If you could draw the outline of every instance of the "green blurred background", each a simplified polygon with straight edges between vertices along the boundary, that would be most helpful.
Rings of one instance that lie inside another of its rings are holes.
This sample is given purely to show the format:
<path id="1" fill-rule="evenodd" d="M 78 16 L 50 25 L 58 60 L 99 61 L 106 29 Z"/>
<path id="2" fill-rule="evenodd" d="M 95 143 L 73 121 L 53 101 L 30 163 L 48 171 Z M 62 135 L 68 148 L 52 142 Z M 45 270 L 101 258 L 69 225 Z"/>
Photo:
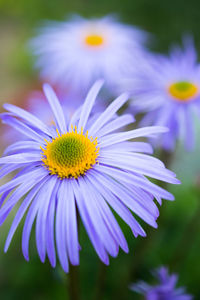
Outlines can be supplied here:
<path id="1" fill-rule="evenodd" d="M 157 230 L 150 228 L 144 224 L 149 237 L 135 239 L 125 224 L 119 220 L 128 241 L 130 251 L 128 255 L 120 251 L 118 258 L 110 260 L 110 266 L 105 270 L 101 265 L 91 245 L 83 228 L 81 226 L 80 241 L 82 248 L 80 262 L 80 284 L 82 299 L 99 299 L 96 293 L 96 286 L 99 276 L 104 273 L 106 279 L 103 285 L 104 296 L 98 295 L 100 299 L 141 299 L 141 297 L 128 289 L 129 284 L 140 279 L 152 281 L 150 270 L 162 265 L 168 265 L 170 270 L 180 274 L 179 284 L 187 286 L 188 291 L 194 295 L 196 299 L 200 299 L 200 189 L 200 175 L 199 156 L 200 138 L 198 138 L 194 153 L 185 153 L 180 145 L 174 155 L 170 168 L 177 172 L 178 176 L 183 182 L 182 186 L 169 187 L 176 197 L 176 202 L 164 202 L 158 222 L 159 226 Z M 111 13 L 117 13 L 122 21 L 136 25 L 154 35 L 152 50 L 166 52 L 171 42 L 180 42 L 183 33 L 193 33 L 197 48 L 200 54 L 200 2 L 196 0 L 185 1 L 177 0 L 162 1 L 158 0 L 100 0 L 28 0 L 8 1 L 0 0 L 0 102 L 11 102 L 20 104 L 32 89 L 38 87 L 37 76 L 32 69 L 32 60 L 24 46 L 27 41 L 34 33 L 34 29 L 44 19 L 62 20 L 70 13 L 77 13 L 86 17 L 95 16 L 101 16 Z M 30 248 L 31 258 L 29 263 L 25 262 L 21 253 L 21 232 L 22 226 L 18 229 L 7 254 L 2 253 L 7 232 L 13 217 L 12 214 L 0 229 L 0 299 L 68 299 L 68 276 L 64 274 L 59 266 L 55 269 L 51 268 L 48 262 L 43 265 L 37 256 L 33 233 Z M 197 121 L 196 132 L 199 137 L 200 127 Z"/>

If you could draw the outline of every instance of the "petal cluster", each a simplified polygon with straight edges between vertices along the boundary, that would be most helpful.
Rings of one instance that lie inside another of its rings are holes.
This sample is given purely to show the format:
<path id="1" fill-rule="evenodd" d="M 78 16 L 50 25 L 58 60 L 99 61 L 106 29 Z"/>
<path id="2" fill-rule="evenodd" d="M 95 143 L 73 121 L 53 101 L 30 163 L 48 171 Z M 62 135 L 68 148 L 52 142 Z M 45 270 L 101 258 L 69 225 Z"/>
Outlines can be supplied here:
<path id="1" fill-rule="evenodd" d="M 38 253 L 42 262 L 48 257 L 52 267 L 56 266 L 56 251 L 63 269 L 68 272 L 69 264 L 78 265 L 80 247 L 78 239 L 77 219 L 79 214 L 97 254 L 105 264 L 109 264 L 109 255 L 116 257 L 120 247 L 127 252 L 128 246 L 121 229 L 112 212 L 111 208 L 129 225 L 135 237 L 139 235 L 146 236 L 144 231 L 135 216 L 137 216 L 153 227 L 157 227 L 156 221 L 159 211 L 154 199 L 161 204 L 162 198 L 170 200 L 174 199 L 170 193 L 149 180 L 145 176 L 175 184 L 179 183 L 174 173 L 166 169 L 161 161 L 151 156 L 152 150 L 150 144 L 137 140 L 141 137 L 153 137 L 158 134 L 166 132 L 166 128 L 156 126 L 126 131 L 120 130 L 125 126 L 130 124 L 134 121 L 132 116 L 128 114 L 117 116 L 117 111 L 126 103 L 128 96 L 125 92 L 115 100 L 100 114 L 90 117 L 95 100 L 102 85 L 102 81 L 97 81 L 90 90 L 82 107 L 73 114 L 70 120 L 66 121 L 65 116 L 56 95 L 53 90 L 48 84 L 44 84 L 44 92 L 54 116 L 54 126 L 48 126 L 35 116 L 20 108 L 10 104 L 3 105 L 8 112 L 0 115 L 3 122 L 13 127 L 26 136 L 26 140 L 17 142 L 8 147 L 0 161 L 0 178 L 16 170 L 16 177 L 0 186 L 0 225 L 4 222 L 17 203 L 23 198 L 11 226 L 5 245 L 5 251 L 7 251 L 13 236 L 22 218 L 26 214 L 22 237 L 22 250 L 25 258 L 29 260 L 29 238 L 35 220 L 36 222 L 36 242 Z M 71 130 L 72 126 L 76 126 L 77 131 L 97 138 L 98 156 L 98 161 L 89 168 L 83 175 L 61 179 L 57 174 L 52 174 L 44 165 L 41 148 L 45 149 L 46 143 L 51 143 L 58 135 L 62 136 Z"/>

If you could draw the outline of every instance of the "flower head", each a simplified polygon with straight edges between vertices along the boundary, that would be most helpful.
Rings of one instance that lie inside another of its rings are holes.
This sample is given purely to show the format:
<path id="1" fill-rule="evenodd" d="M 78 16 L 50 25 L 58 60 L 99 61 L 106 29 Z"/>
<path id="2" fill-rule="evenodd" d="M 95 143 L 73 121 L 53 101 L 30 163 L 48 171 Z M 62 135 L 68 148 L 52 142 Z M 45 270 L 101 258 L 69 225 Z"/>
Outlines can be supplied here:
<path id="1" fill-rule="evenodd" d="M 176 286 L 178 278 L 176 274 L 169 275 L 168 270 L 168 269 L 164 267 L 160 267 L 153 272 L 154 275 L 159 282 L 159 284 L 154 286 L 152 286 L 142 281 L 132 285 L 131 288 L 132 290 L 144 295 L 146 300 L 191 300 L 194 298 L 190 295 L 186 294 L 185 289 L 183 288 L 176 288 Z"/>
<path id="2" fill-rule="evenodd" d="M 108 255 L 117 256 L 120 247 L 127 252 L 128 248 L 125 238 L 110 208 L 111 206 L 117 213 L 130 227 L 135 237 L 139 235 L 145 236 L 145 232 L 132 214 L 131 211 L 153 227 L 157 227 L 156 220 L 159 214 L 154 198 L 161 204 L 161 197 L 173 201 L 173 196 L 167 191 L 148 180 L 145 176 L 172 183 L 179 183 L 174 173 L 166 169 L 161 161 L 148 155 L 152 153 L 152 148 L 148 143 L 136 141 L 132 142 L 128 141 L 135 138 L 153 135 L 167 131 L 162 127 L 151 127 L 121 132 L 115 132 L 134 121 L 131 115 L 116 116 L 116 112 L 128 100 L 128 94 L 121 94 L 103 113 L 90 116 L 96 97 L 102 85 L 102 81 L 97 81 L 89 92 L 82 107 L 77 110 L 67 122 L 56 95 L 49 85 L 44 84 L 44 91 L 54 116 L 55 126 L 48 126 L 35 116 L 20 108 L 9 104 L 3 105 L 9 112 L 1 114 L 3 122 L 12 126 L 24 134 L 27 138 L 8 147 L 5 152 L 5 156 L 0 159 L 1 168 L 0 175 L 2 177 L 15 170 L 19 170 L 14 178 L 0 187 L 1 206 L 8 195 L 8 201 L 0 208 L 0 225 L 5 220 L 14 206 L 24 197 L 15 217 L 6 241 L 5 250 L 6 252 L 14 233 L 23 216 L 27 211 L 22 238 L 22 250 L 25 258 L 29 260 L 29 238 L 33 223 L 36 218 L 36 244 L 41 261 L 45 261 L 46 253 L 52 266 L 56 266 L 56 258 L 55 241 L 59 260 L 64 270 L 68 272 L 68 258 L 73 265 L 79 264 L 79 247 L 77 225 L 77 213 L 79 214 L 97 254 L 105 264 L 109 263 Z"/>
<path id="3" fill-rule="evenodd" d="M 173 150 L 175 146 L 177 139 L 183 139 L 187 150 L 193 149 L 194 141 L 194 112 L 200 114 L 200 67 L 197 63 L 197 56 L 192 39 L 188 38 L 184 40 L 184 48 L 183 50 L 175 46 L 170 53 L 169 57 L 158 55 L 148 57 L 149 63 L 144 69 L 139 71 L 136 78 L 128 83 L 129 87 L 134 98 L 132 102 L 133 110 L 136 112 L 143 112 L 146 114 L 140 126 L 153 125 L 158 125 L 167 126 L 169 129 L 169 133 L 161 137 L 158 144 L 167 150 Z"/>
<path id="4" fill-rule="evenodd" d="M 105 78 L 107 83 L 112 85 L 116 78 L 137 62 L 139 58 L 141 59 L 142 46 L 147 38 L 147 34 L 143 31 L 127 25 L 123 25 L 110 16 L 98 19 L 85 19 L 77 16 L 65 22 L 50 22 L 40 29 L 39 35 L 32 39 L 30 43 L 30 50 L 37 56 L 36 67 L 40 68 L 40 73 L 42 78 L 65 88 L 70 88 L 73 90 L 87 90 L 94 81 L 100 77 Z"/>

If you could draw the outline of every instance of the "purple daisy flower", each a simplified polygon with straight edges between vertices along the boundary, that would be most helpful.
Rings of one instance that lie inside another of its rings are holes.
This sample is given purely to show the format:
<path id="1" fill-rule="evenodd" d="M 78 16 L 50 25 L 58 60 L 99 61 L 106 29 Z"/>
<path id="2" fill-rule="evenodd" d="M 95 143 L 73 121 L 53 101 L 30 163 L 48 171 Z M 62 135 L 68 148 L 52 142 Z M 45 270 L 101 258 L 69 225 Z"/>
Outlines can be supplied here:
<path id="1" fill-rule="evenodd" d="M 185 290 L 186 289 L 182 287 L 180 288 L 176 288 L 178 277 L 175 273 L 170 275 L 169 276 L 168 269 L 164 267 L 160 267 L 153 272 L 153 274 L 158 281 L 159 281 L 159 285 L 152 286 L 142 281 L 137 283 L 138 284 L 134 284 L 130 287 L 132 290 L 144 295 L 146 300 L 191 300 L 194 298 L 190 295 L 186 294 Z"/>
<path id="2" fill-rule="evenodd" d="M 113 16 L 106 16 L 102 18 L 85 19 L 79 16 L 74 16 L 66 22 L 48 22 L 39 30 L 39 34 L 30 41 L 30 49 L 36 57 L 36 67 L 40 69 L 40 74 L 42 79 L 58 85 L 63 89 L 69 88 L 76 91 L 83 90 L 87 90 L 95 80 L 101 77 L 105 79 L 109 86 L 112 86 L 116 79 L 128 69 L 134 65 L 138 64 L 138 60 L 142 60 L 143 45 L 147 38 L 147 33 L 132 26 L 125 25 L 120 23 Z"/>
<path id="3" fill-rule="evenodd" d="M 137 73 L 132 80 L 128 80 L 129 88 L 126 90 L 130 90 L 133 97 L 132 105 L 134 112 L 142 112 L 146 114 L 141 123 L 141 126 L 152 125 L 165 126 L 169 128 L 169 133 L 161 137 L 158 144 L 165 149 L 169 151 L 173 150 L 176 144 L 177 139 L 181 139 L 184 140 L 185 148 L 190 151 L 194 145 L 194 113 L 200 114 L 200 67 L 197 63 L 197 55 L 194 46 L 193 40 L 190 38 L 184 38 L 184 49 L 175 46 L 171 51 L 169 57 L 162 56 L 160 55 L 148 56 L 149 65 L 146 64 L 144 68 Z"/>
<path id="4" fill-rule="evenodd" d="M 25 196 L 17 212 L 9 232 L 5 246 L 5 251 L 7 251 L 15 231 L 22 218 L 27 211 L 22 237 L 22 249 L 25 259 L 29 261 L 29 238 L 34 221 L 36 218 L 36 243 L 39 256 L 42 262 L 45 262 L 46 253 L 52 266 L 56 265 L 56 246 L 59 259 L 63 269 L 68 273 L 68 260 L 74 265 L 79 265 L 79 249 L 77 222 L 77 213 L 80 215 L 89 237 L 99 257 L 106 264 L 110 263 L 108 254 L 116 258 L 120 246 L 126 253 L 128 249 L 127 243 L 110 207 L 129 225 L 135 237 L 139 235 L 145 236 L 145 232 L 132 214 L 131 211 L 153 227 L 157 227 L 156 220 L 159 214 L 154 198 L 161 204 L 161 198 L 171 200 L 175 199 L 172 194 L 148 180 L 145 176 L 175 184 L 180 183 L 173 172 L 167 170 L 161 161 L 147 154 L 152 154 L 152 148 L 148 143 L 136 141 L 132 142 L 127 140 L 142 137 L 154 136 L 167 130 L 162 127 L 151 127 L 121 132 L 114 132 L 133 122 L 133 117 L 128 114 L 117 117 L 116 113 L 128 98 L 127 93 L 123 94 L 110 104 L 106 110 L 100 114 L 89 117 L 98 93 L 102 85 L 102 81 L 97 81 L 90 90 L 82 107 L 75 112 L 67 123 L 56 95 L 48 84 L 44 84 L 44 92 L 54 115 L 55 127 L 45 125 L 40 119 L 24 110 L 10 104 L 3 105 L 8 112 L 1 115 L 3 122 L 10 125 L 24 134 L 28 139 L 16 143 L 8 147 L 5 152 L 5 156 L 0 159 L 1 168 L 0 177 L 19 169 L 14 178 L 0 187 L 1 200 L 0 219 L 0 225 L 4 222 L 14 206 Z M 3 204 L 8 195 L 8 200 Z"/>

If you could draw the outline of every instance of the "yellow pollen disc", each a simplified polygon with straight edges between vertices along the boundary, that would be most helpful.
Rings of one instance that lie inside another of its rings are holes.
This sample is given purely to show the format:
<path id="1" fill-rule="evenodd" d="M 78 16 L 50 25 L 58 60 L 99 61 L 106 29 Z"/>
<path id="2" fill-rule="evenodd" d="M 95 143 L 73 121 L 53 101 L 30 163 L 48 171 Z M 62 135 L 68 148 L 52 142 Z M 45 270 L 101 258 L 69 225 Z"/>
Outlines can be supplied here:
<path id="1" fill-rule="evenodd" d="M 94 34 L 92 34 L 85 37 L 85 43 L 89 46 L 93 47 L 97 47 L 103 45 L 104 43 L 104 38 L 100 35 Z"/>
<path id="2" fill-rule="evenodd" d="M 169 86 L 168 90 L 171 96 L 175 98 L 177 100 L 186 102 L 191 100 L 197 95 L 198 91 L 198 87 L 194 84 L 190 82 L 184 81 L 180 81 L 175 83 L 174 83 Z"/>
<path id="3" fill-rule="evenodd" d="M 42 160 L 46 168 L 49 170 L 50 174 L 55 175 L 62 179 L 65 178 L 77 178 L 82 175 L 84 175 L 86 171 L 90 169 L 93 165 L 97 163 L 97 159 L 99 151 L 99 149 L 97 146 L 97 138 L 88 137 L 88 131 L 84 134 L 81 128 L 81 132 L 77 132 L 77 128 L 72 126 L 72 131 L 61 135 L 58 132 L 58 136 L 51 141 L 50 142 L 46 141 L 46 149 L 41 148 L 42 150 Z"/>

